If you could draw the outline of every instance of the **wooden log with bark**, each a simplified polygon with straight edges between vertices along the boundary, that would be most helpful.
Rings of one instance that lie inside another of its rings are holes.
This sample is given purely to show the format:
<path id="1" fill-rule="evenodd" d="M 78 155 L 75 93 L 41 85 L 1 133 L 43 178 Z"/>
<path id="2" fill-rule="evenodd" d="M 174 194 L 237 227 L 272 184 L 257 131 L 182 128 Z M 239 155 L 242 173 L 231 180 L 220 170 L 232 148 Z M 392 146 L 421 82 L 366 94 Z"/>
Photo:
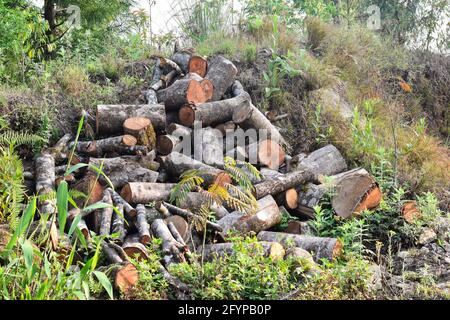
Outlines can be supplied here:
<path id="1" fill-rule="evenodd" d="M 158 177 L 158 172 L 147 169 L 147 167 L 154 157 L 153 155 L 149 155 L 145 156 L 127 156 L 112 158 L 90 158 L 89 165 L 98 167 L 102 166 L 102 169 L 105 174 L 110 180 L 115 188 L 120 188 L 128 182 L 137 182 L 144 181 L 155 182 Z M 103 175 L 99 178 L 106 183 L 105 177 Z"/>
<path id="2" fill-rule="evenodd" d="M 161 90 L 157 92 L 158 102 L 164 103 L 166 110 L 169 111 L 178 110 L 182 106 L 186 104 L 198 105 L 203 103 L 207 101 L 207 95 L 204 88 L 201 83 L 195 80 L 189 79 L 182 79 L 175 81 L 172 85 L 165 89 Z"/>
<path id="3" fill-rule="evenodd" d="M 166 125 L 166 114 L 164 105 L 159 104 L 145 105 L 128 105 L 123 104 L 119 105 L 97 105 L 96 116 L 96 131 L 98 135 L 122 134 L 123 130 L 123 124 L 128 118 L 135 117 L 142 117 L 150 119 L 151 123 L 156 131 L 160 132 L 164 130 Z"/>
<path id="4" fill-rule="evenodd" d="M 194 159 L 198 160 L 206 164 L 214 167 L 218 167 L 222 168 L 224 165 L 223 149 L 223 145 L 222 136 L 219 130 L 208 127 L 201 130 L 195 130 L 193 134 L 194 152 Z"/>
<path id="5" fill-rule="evenodd" d="M 189 211 L 175 206 L 170 204 L 166 202 L 163 202 L 162 205 L 168 209 L 172 214 L 180 216 L 186 219 L 193 219 L 195 218 L 200 219 L 200 216 Z M 207 220 L 205 222 L 206 226 L 216 231 L 221 232 L 223 231 L 222 227 L 218 224 Z"/>
<path id="6" fill-rule="evenodd" d="M 294 188 L 290 188 L 278 194 L 274 195 L 274 197 L 279 206 L 283 206 L 290 209 L 295 209 L 298 205 L 298 191 Z M 260 172 L 263 181 L 268 180 L 276 179 L 283 176 L 283 174 L 275 170 L 267 168 L 261 168 Z"/>
<path id="7" fill-rule="evenodd" d="M 35 158 L 36 187 L 37 194 L 42 196 L 47 195 L 55 191 L 55 160 L 53 156 L 49 154 L 44 153 Z M 56 201 L 48 199 L 50 200 L 40 201 L 39 206 L 39 210 L 41 214 L 51 214 L 56 212 Z"/>
<path id="8" fill-rule="evenodd" d="M 178 137 L 170 134 L 166 134 L 168 135 L 162 135 L 158 136 L 157 141 L 157 145 L 156 143 L 158 153 L 162 155 L 167 155 L 173 152 L 177 152 L 181 151 L 180 145 L 181 146 L 183 141 Z"/>
<path id="9" fill-rule="evenodd" d="M 360 168 L 356 168 L 330 177 L 329 182 L 319 185 L 308 183 L 307 185 L 297 188 L 299 193 L 298 208 L 294 211 L 298 214 L 305 215 L 312 218 L 314 217 L 314 211 L 313 207 L 319 205 L 321 199 L 328 193 L 332 194 L 331 204 L 336 214 L 344 218 L 350 218 L 361 213 L 363 210 L 376 208 L 380 203 L 382 198 L 381 191 L 373 177 L 364 169 Z"/>
<path id="10" fill-rule="evenodd" d="M 200 209 L 208 200 L 206 196 L 198 192 L 189 192 L 184 200 L 180 203 L 179 207 L 182 209 L 186 209 L 194 213 L 200 212 Z M 209 209 L 215 214 L 218 219 L 219 219 L 225 216 L 229 213 L 227 209 L 221 205 L 213 203 Z"/>
<path id="11" fill-rule="evenodd" d="M 266 230 L 278 224 L 281 220 L 281 213 L 277 204 L 271 195 L 258 200 L 258 213 L 251 215 L 245 215 L 239 212 L 234 212 L 227 215 L 217 222 L 222 227 L 223 231 L 222 233 L 225 237 L 231 229 L 244 234 L 257 233 L 261 231 Z"/>
<path id="12" fill-rule="evenodd" d="M 234 111 L 244 106 L 251 104 L 250 97 L 245 91 L 244 93 L 229 99 L 219 101 L 207 102 L 196 106 L 188 105 L 183 106 L 179 111 L 178 116 L 181 124 L 188 127 L 192 127 L 195 121 L 200 121 L 204 127 L 218 125 L 232 120 Z"/>
<path id="13" fill-rule="evenodd" d="M 184 74 L 188 74 L 189 72 L 189 62 L 191 57 L 191 53 L 186 51 L 179 51 L 181 52 L 177 52 L 172 55 L 171 60 L 175 62 L 180 68 Z"/>
<path id="14" fill-rule="evenodd" d="M 112 219 L 113 209 L 112 204 L 113 206 L 111 195 L 110 193 L 106 188 L 103 194 L 102 202 L 109 205 L 108 207 L 100 209 L 99 213 L 100 217 L 100 222 L 98 230 L 98 233 L 101 235 L 109 236 L 110 234 Z"/>
<path id="15" fill-rule="evenodd" d="M 282 260 L 285 255 L 285 250 L 281 244 L 277 242 L 260 241 L 248 245 L 251 253 L 249 254 L 261 254 L 265 257 L 267 257 L 275 261 Z M 198 249 L 198 252 L 202 253 L 207 261 L 211 261 L 215 259 L 222 258 L 233 255 L 235 252 L 235 243 L 217 243 L 215 244 L 208 244 L 204 246 L 200 246 Z"/>
<path id="16" fill-rule="evenodd" d="M 147 223 L 145 206 L 141 204 L 138 204 L 136 208 L 137 213 L 136 220 L 135 224 L 138 230 L 139 236 L 139 240 L 142 244 L 146 245 L 150 243 L 151 239 L 150 228 L 149 224 Z"/>
<path id="17" fill-rule="evenodd" d="M 210 60 L 208 66 L 208 70 L 205 79 L 209 80 L 213 83 L 214 89 L 214 93 L 211 101 L 217 101 L 221 99 L 225 93 L 233 84 L 235 80 L 238 71 L 235 65 L 231 61 L 227 59 L 222 56 L 217 56 Z"/>
<path id="18" fill-rule="evenodd" d="M 156 134 L 150 119 L 143 117 L 133 117 L 125 120 L 123 124 L 123 128 L 125 133 L 130 135 L 136 138 L 139 145 L 147 146 L 148 150 L 153 150 L 156 145 Z"/>
<path id="19" fill-rule="evenodd" d="M 121 195 L 124 200 L 132 204 L 146 204 L 153 201 L 162 201 L 160 200 L 168 201 L 171 191 L 175 185 L 171 183 L 163 183 L 141 182 L 129 182 L 122 187 Z"/>
<path id="20" fill-rule="evenodd" d="M 110 188 L 108 188 L 112 196 L 113 201 L 116 206 L 122 205 L 124 209 L 124 211 L 130 218 L 134 218 L 135 217 L 137 213 L 136 209 L 132 207 L 129 203 L 120 196 L 117 192 Z"/>
<path id="21" fill-rule="evenodd" d="M 175 239 L 167 226 L 162 219 L 156 219 L 152 224 L 152 231 L 155 237 L 162 239 L 162 251 L 164 254 L 163 260 L 166 267 L 167 267 L 171 264 L 185 261 L 184 252 L 185 246 L 177 241 Z"/>
<path id="22" fill-rule="evenodd" d="M 285 160 L 285 153 L 282 147 L 275 141 L 270 139 L 260 141 L 247 145 L 246 152 L 250 163 L 268 167 L 269 168 L 274 170 L 278 170 Z"/>
<path id="23" fill-rule="evenodd" d="M 291 160 L 289 164 L 289 172 L 306 169 L 314 174 L 314 182 L 320 182 L 319 179 L 320 176 L 329 176 L 334 175 L 347 170 L 347 165 L 345 160 L 342 155 L 336 147 L 332 145 L 328 145 L 315 151 L 306 156 L 302 155 L 294 156 Z"/>
<path id="24" fill-rule="evenodd" d="M 341 256 L 343 252 L 343 246 L 340 240 L 333 238 L 319 237 L 305 236 L 278 232 L 262 231 L 257 236 L 258 241 L 265 241 L 278 242 L 286 248 L 293 245 L 312 253 L 315 261 L 317 262 L 323 259 L 327 259 L 331 261 Z"/>
<path id="25" fill-rule="evenodd" d="M 175 227 L 177 231 L 183 240 L 183 242 L 187 241 L 189 237 L 189 225 L 187 221 L 182 217 L 180 216 L 174 215 L 164 219 L 165 223 L 169 226 L 171 224 Z M 179 241 L 179 239 L 175 239 L 179 242 L 183 243 Z M 171 233 L 173 234 L 174 233 L 171 229 Z"/>
<path id="26" fill-rule="evenodd" d="M 94 157 L 101 157 L 105 155 L 109 155 L 113 154 L 120 155 L 130 155 L 145 154 L 148 152 L 147 148 L 141 146 L 137 146 L 137 139 L 131 135 L 123 135 L 119 136 L 96 140 L 90 141 L 78 141 L 76 149 L 77 152 L 88 155 Z"/>
<path id="27" fill-rule="evenodd" d="M 117 237 L 113 240 L 117 243 L 121 245 L 124 241 L 126 234 L 124 215 L 124 204 L 122 203 L 118 203 L 120 204 L 116 204 L 117 209 L 119 213 L 118 213 L 114 211 L 113 214 L 111 226 L 111 233 L 113 234 L 117 234 Z"/>
<path id="28" fill-rule="evenodd" d="M 202 78 L 201 76 L 196 73 L 188 73 L 185 77 L 184 79 L 189 79 L 198 81 L 203 88 L 205 92 L 205 96 L 206 100 L 205 102 L 209 101 L 212 99 L 214 90 L 214 87 L 211 81 L 207 79 Z"/>
<path id="29" fill-rule="evenodd" d="M 213 167 L 191 158 L 181 153 L 174 152 L 166 156 L 164 164 L 170 175 L 176 178 L 178 178 L 185 172 L 189 170 L 198 170 L 200 176 L 204 179 L 206 184 L 219 183 L 231 183 L 231 179 L 229 175 L 222 170 Z"/>

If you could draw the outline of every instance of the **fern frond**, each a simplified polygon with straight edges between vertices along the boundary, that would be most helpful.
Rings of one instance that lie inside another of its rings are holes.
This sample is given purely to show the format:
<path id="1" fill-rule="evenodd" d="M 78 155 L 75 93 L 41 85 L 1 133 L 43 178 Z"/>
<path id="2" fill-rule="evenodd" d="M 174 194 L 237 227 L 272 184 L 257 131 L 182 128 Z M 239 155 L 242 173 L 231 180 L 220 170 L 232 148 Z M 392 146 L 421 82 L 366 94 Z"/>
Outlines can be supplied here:
<path id="1" fill-rule="evenodd" d="M 6 146 L 10 146 L 14 147 L 20 145 L 34 145 L 47 142 L 48 141 L 40 136 L 26 132 L 18 132 L 10 130 L 7 131 L 0 134 L 0 145 Z"/>
<path id="2" fill-rule="evenodd" d="M 254 178 L 259 179 L 257 180 L 261 179 L 261 175 L 258 169 L 250 163 L 246 162 L 243 163 L 243 164 Z"/>
<path id="3" fill-rule="evenodd" d="M 234 181 L 245 190 L 253 190 L 253 184 L 252 184 L 250 179 L 245 172 L 241 169 L 237 167 L 225 165 L 225 168 L 227 172 L 228 172 L 232 179 Z"/>
<path id="4" fill-rule="evenodd" d="M 226 186 L 230 195 L 232 195 L 226 200 L 227 204 L 235 210 L 240 211 L 246 214 L 254 214 L 258 210 L 258 206 L 257 201 L 251 192 L 247 190 L 243 191 L 238 187 L 230 184 L 227 184 Z"/>
<path id="5" fill-rule="evenodd" d="M 193 190 L 204 182 L 204 179 L 198 176 L 198 170 L 188 170 L 182 175 L 180 182 L 175 185 L 172 189 L 170 193 L 169 202 L 179 205 L 185 200 L 189 192 Z"/>

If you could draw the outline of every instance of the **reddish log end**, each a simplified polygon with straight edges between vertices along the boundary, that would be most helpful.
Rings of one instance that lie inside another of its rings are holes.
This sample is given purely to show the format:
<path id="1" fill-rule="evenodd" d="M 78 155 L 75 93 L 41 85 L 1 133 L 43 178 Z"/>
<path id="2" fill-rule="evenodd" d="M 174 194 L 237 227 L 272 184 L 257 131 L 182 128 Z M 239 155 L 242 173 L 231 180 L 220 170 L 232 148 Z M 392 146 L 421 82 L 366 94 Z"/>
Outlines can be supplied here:
<path id="1" fill-rule="evenodd" d="M 197 81 L 193 80 L 191 80 L 186 93 L 186 101 L 191 104 L 196 105 L 203 103 L 207 101 L 207 99 L 205 91 L 201 83 Z"/>
<path id="2" fill-rule="evenodd" d="M 285 161 L 285 153 L 279 144 L 271 140 L 263 140 L 259 145 L 258 154 L 258 158 L 261 164 L 266 166 L 271 169 L 277 170 Z"/>
<path id="3" fill-rule="evenodd" d="M 191 127 L 193 124 L 195 120 L 195 113 L 194 109 L 190 106 L 188 105 L 184 105 L 186 106 L 181 107 L 179 111 L 179 119 L 182 125 L 189 127 Z"/>
<path id="4" fill-rule="evenodd" d="M 201 77 L 205 77 L 205 76 L 207 72 L 207 60 L 200 56 L 195 55 L 190 58 L 188 66 L 188 69 L 190 73 L 195 73 L 199 75 Z"/>
<path id="5" fill-rule="evenodd" d="M 405 220 L 409 223 L 412 223 L 421 217 L 421 213 L 418 208 L 416 201 L 408 201 L 406 202 L 405 202 L 402 208 L 402 215 Z"/>
<path id="6" fill-rule="evenodd" d="M 129 292 L 137 283 L 139 279 L 139 276 L 138 271 L 134 265 L 130 263 L 127 263 L 127 264 L 118 270 L 115 277 L 115 287 L 120 291 L 125 294 Z"/>

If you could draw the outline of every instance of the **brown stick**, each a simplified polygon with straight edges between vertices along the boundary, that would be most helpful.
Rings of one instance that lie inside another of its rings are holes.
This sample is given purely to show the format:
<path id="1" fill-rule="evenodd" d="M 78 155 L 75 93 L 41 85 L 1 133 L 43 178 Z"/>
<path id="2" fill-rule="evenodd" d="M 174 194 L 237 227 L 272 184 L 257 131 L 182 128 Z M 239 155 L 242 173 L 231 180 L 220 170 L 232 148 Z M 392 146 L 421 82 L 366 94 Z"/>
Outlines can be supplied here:
<path id="1" fill-rule="evenodd" d="M 136 226 L 138 230 L 139 234 L 139 240 L 142 244 L 146 245 L 150 243 L 151 239 L 150 231 L 149 230 L 149 226 L 146 219 L 146 210 L 144 205 L 140 204 L 136 207 L 137 212 L 136 221 Z"/>
<path id="2" fill-rule="evenodd" d="M 115 191 L 110 188 L 108 188 L 112 196 L 113 201 L 116 206 L 122 205 L 126 214 L 131 218 L 133 218 L 135 217 L 137 213 L 136 209 L 135 209 L 126 201 Z"/>
<path id="3" fill-rule="evenodd" d="M 97 134 L 118 134 L 122 133 L 124 120 L 133 117 L 144 117 L 150 119 L 155 130 L 162 131 L 165 129 L 166 121 L 166 115 L 164 105 L 155 104 L 149 105 L 98 105 L 96 113 L 96 128 Z"/>
<path id="4" fill-rule="evenodd" d="M 103 193 L 103 197 L 102 202 L 106 204 L 110 205 L 110 207 L 100 209 L 100 217 L 99 234 L 102 235 L 110 235 L 111 226 L 113 210 L 112 205 L 112 200 L 110 192 L 106 189 Z"/>
<path id="5" fill-rule="evenodd" d="M 298 247 L 313 253 L 314 260 L 317 262 L 323 259 L 333 260 L 341 256 L 343 252 L 342 244 L 340 240 L 333 238 L 325 238 L 305 236 L 276 232 L 262 231 L 257 235 L 258 241 L 269 241 L 278 242 L 286 248 L 293 244 Z"/>
<path id="6" fill-rule="evenodd" d="M 124 212 L 124 204 L 120 203 L 116 205 L 118 211 L 119 211 L 120 215 L 116 212 L 114 210 L 113 215 L 111 229 L 112 230 L 112 234 L 117 234 L 117 238 L 113 240 L 119 244 L 123 244 L 126 234 L 126 230 L 124 224 L 124 220 L 123 216 Z"/>

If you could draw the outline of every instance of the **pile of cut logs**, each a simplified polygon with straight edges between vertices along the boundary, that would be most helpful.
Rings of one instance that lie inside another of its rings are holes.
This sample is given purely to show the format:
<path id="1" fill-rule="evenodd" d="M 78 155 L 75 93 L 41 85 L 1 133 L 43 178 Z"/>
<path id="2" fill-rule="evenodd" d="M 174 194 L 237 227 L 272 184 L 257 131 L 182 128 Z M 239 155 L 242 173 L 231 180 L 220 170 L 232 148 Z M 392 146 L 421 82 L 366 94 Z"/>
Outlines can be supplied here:
<path id="1" fill-rule="evenodd" d="M 97 105 L 95 121 L 97 138 L 92 141 L 72 141 L 72 135 L 66 135 L 53 147 L 45 151 L 35 159 L 35 190 L 40 196 L 53 192 L 61 181 L 66 181 L 71 188 L 84 193 L 89 198 L 76 200 L 78 208 L 72 207 L 69 212 L 69 223 L 79 216 L 78 227 L 88 241 L 93 232 L 104 236 L 103 252 L 109 262 L 116 266 L 115 285 L 118 290 L 126 291 L 136 283 L 138 276 L 136 269 L 129 261 L 130 256 L 148 257 L 147 246 L 154 237 L 162 239 L 163 258 L 160 270 L 182 299 L 190 289 L 169 273 L 167 267 L 171 264 L 189 260 L 189 251 L 203 252 L 206 259 L 233 252 L 233 245 L 227 242 L 227 234 L 231 231 L 256 235 L 264 249 L 264 254 L 275 259 L 282 259 L 288 255 L 304 256 L 309 254 L 317 262 L 323 258 L 333 260 L 343 253 L 342 243 L 338 239 L 313 236 L 305 220 L 314 217 L 314 208 L 329 190 L 329 180 L 323 178 L 330 175 L 334 189 L 331 204 L 336 214 L 344 218 L 354 217 L 363 210 L 376 207 L 381 199 L 381 193 L 375 181 L 366 170 L 359 168 L 348 170 L 346 162 L 335 146 L 328 145 L 309 154 L 286 155 L 286 143 L 276 126 L 252 104 L 250 96 L 236 78 L 238 71 L 234 64 L 220 55 L 207 60 L 188 51 L 178 51 L 169 59 L 157 56 L 150 88 L 145 93 L 146 105 Z M 227 156 L 241 155 L 245 160 L 252 151 L 256 152 L 261 179 L 253 181 L 258 207 L 257 214 L 247 215 L 219 205 L 211 207 L 218 221 L 205 224 L 215 236 L 202 246 L 201 237 L 192 226 L 192 221 L 205 199 L 203 193 L 191 192 L 179 207 L 169 203 L 170 192 L 185 171 L 199 169 L 206 184 L 233 182 L 223 168 L 224 146 L 215 146 L 214 134 L 218 132 L 223 136 L 238 129 L 251 129 L 268 131 L 266 140 L 248 141 L 245 146 L 227 146 Z M 200 142 L 196 142 L 191 154 L 182 153 L 177 149 L 184 140 L 196 134 L 192 127 L 201 120 Z M 299 217 L 304 221 L 291 222 L 284 232 L 271 231 L 281 220 L 284 211 Z M 56 213 L 54 200 L 46 200 L 39 203 L 40 213 Z M 88 206 L 98 202 L 109 204 L 105 209 L 85 210 Z M 68 165 L 84 164 L 72 173 L 66 175 Z M 196 155 L 200 148 L 203 157 L 198 161 Z M 106 175 L 97 174 L 99 167 Z M 73 147 L 76 155 L 70 157 Z"/>

